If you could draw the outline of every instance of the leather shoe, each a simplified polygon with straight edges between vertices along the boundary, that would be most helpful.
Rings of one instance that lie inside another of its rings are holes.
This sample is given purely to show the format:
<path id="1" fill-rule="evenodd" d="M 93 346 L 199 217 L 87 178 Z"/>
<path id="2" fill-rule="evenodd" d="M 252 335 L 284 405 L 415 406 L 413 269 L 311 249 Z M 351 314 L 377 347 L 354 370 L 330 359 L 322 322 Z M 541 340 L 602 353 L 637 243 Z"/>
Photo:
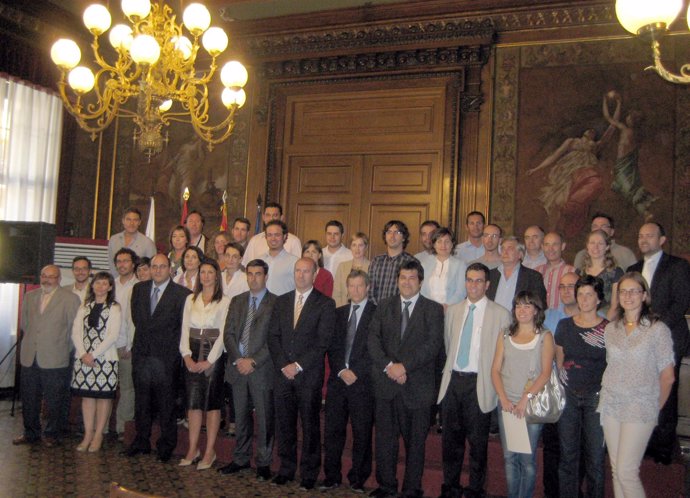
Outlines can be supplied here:
<path id="1" fill-rule="evenodd" d="M 169 462 L 172 456 L 172 452 L 170 451 L 159 451 L 157 455 L 157 458 L 160 462 L 165 463 Z"/>
<path id="2" fill-rule="evenodd" d="M 387 490 L 383 488 L 379 487 L 371 492 L 369 495 L 370 497 L 379 498 L 385 498 L 390 497 L 397 496 L 397 493 L 392 493 Z"/>
<path id="3" fill-rule="evenodd" d="M 20 435 L 12 440 L 12 444 L 15 445 L 28 445 L 35 444 L 41 441 L 39 440 L 41 439 L 31 439 L 27 437 L 24 435 Z"/>
<path id="4" fill-rule="evenodd" d="M 358 494 L 363 494 L 365 491 L 364 487 L 362 483 L 355 482 L 350 485 L 350 490 Z"/>
<path id="5" fill-rule="evenodd" d="M 150 454 L 151 453 L 151 449 L 150 448 L 146 449 L 133 446 L 121 452 L 121 455 L 129 457 L 133 457 L 139 455 L 139 454 L 146 455 Z"/>
<path id="6" fill-rule="evenodd" d="M 302 479 L 300 483 L 299 488 L 301 490 L 310 490 L 314 488 L 316 481 L 313 479 Z"/>
<path id="7" fill-rule="evenodd" d="M 326 491 L 337 488 L 340 486 L 340 482 L 330 479 L 325 479 L 319 487 L 320 492 L 321 491 Z"/>
<path id="8" fill-rule="evenodd" d="M 238 464 L 232 461 L 231 463 L 218 469 L 218 472 L 225 475 L 234 474 L 250 467 L 249 463 L 242 465 Z"/>
<path id="9" fill-rule="evenodd" d="M 286 476 L 282 475 L 278 474 L 280 475 L 275 476 L 271 482 L 271 485 L 278 486 L 282 486 L 293 480 L 293 478 L 290 478 Z"/>
<path id="10" fill-rule="evenodd" d="M 271 471 L 269 466 L 261 466 L 257 468 L 257 479 L 260 481 L 267 481 L 271 479 Z"/>

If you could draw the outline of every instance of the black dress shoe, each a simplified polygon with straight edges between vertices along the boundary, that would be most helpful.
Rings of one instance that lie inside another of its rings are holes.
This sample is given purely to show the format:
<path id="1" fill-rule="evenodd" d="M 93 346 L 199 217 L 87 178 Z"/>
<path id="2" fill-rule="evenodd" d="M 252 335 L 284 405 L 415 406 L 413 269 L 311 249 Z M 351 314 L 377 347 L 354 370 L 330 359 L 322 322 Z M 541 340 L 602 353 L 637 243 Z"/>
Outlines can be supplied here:
<path id="1" fill-rule="evenodd" d="M 158 454 L 157 458 L 160 462 L 165 463 L 169 462 L 172 456 L 172 452 L 170 451 L 159 451 Z"/>
<path id="2" fill-rule="evenodd" d="M 390 497 L 397 496 L 397 493 L 390 492 L 387 490 L 383 488 L 379 487 L 371 492 L 369 495 L 370 497 L 379 498 L 385 498 Z"/>
<path id="3" fill-rule="evenodd" d="M 269 466 L 261 466 L 257 468 L 257 479 L 260 481 L 267 481 L 271 479 L 271 471 Z"/>
<path id="4" fill-rule="evenodd" d="M 294 479 L 283 475 L 276 475 L 271 482 L 271 485 L 278 486 L 282 486 L 293 480 Z"/>
<path id="5" fill-rule="evenodd" d="M 26 445 L 35 444 L 41 441 L 40 438 L 34 438 L 36 439 L 29 438 L 24 435 L 20 435 L 12 440 L 12 444 L 15 445 Z"/>
<path id="6" fill-rule="evenodd" d="M 340 486 L 340 482 L 330 479 L 325 479 L 319 487 L 320 492 L 321 491 L 325 491 L 337 488 Z"/>
<path id="7" fill-rule="evenodd" d="M 45 437 L 43 440 L 43 445 L 48 448 L 50 448 L 55 447 L 60 445 L 60 440 L 57 439 L 52 437 Z"/>
<path id="8" fill-rule="evenodd" d="M 365 491 L 363 484 L 359 483 L 352 483 L 350 486 L 351 491 L 352 491 L 358 494 L 363 494 Z"/>
<path id="9" fill-rule="evenodd" d="M 141 454 L 145 455 L 150 454 L 151 450 L 150 448 L 146 449 L 144 449 L 133 446 L 121 452 L 121 455 L 129 457 L 133 457 L 137 455 Z"/>
<path id="10" fill-rule="evenodd" d="M 242 470 L 250 468 L 250 464 L 249 463 L 242 465 L 238 464 L 234 462 L 232 462 L 225 466 L 218 469 L 218 472 L 225 475 L 232 474 L 242 471 Z"/>
<path id="11" fill-rule="evenodd" d="M 300 483 L 299 488 L 301 490 L 310 490 L 314 488 L 316 482 L 315 479 L 302 479 Z"/>

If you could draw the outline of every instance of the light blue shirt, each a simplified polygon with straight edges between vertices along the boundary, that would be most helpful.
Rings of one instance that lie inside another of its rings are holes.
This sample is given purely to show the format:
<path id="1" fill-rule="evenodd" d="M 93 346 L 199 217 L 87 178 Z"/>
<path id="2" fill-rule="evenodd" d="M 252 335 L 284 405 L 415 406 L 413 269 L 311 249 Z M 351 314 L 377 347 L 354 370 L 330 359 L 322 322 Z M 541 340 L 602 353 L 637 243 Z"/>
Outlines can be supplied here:
<path id="1" fill-rule="evenodd" d="M 250 307 L 251 305 L 251 300 L 252 298 L 256 298 L 256 309 L 258 310 L 259 307 L 268 290 L 265 286 L 263 289 L 256 294 L 250 291 L 248 299 L 249 305 Z"/>
<path id="2" fill-rule="evenodd" d="M 507 280 L 504 273 L 504 266 L 500 265 L 498 269 L 501 275 L 497 289 L 496 295 L 494 301 L 509 310 L 512 310 L 514 297 L 515 297 L 517 281 L 519 276 L 521 265 L 518 263 L 511 275 Z"/>
<path id="3" fill-rule="evenodd" d="M 483 244 L 477 247 L 468 240 L 464 242 L 457 245 L 455 252 L 455 256 L 461 259 L 467 263 L 477 259 L 484 255 L 485 250 Z"/>

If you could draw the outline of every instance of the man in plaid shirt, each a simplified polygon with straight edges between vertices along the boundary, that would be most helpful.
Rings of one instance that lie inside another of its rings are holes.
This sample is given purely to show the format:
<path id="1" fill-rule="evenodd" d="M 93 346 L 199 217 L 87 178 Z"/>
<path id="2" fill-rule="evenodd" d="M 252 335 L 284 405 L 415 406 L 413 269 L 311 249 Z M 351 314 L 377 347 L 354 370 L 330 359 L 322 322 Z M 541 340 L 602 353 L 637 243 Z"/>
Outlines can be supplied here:
<path id="1" fill-rule="evenodd" d="M 369 293 L 369 298 L 376 304 L 380 303 L 383 299 L 399 293 L 397 282 L 398 269 L 407 261 L 415 260 L 414 256 L 405 252 L 410 236 L 408 228 L 401 220 L 391 220 L 385 224 L 382 234 L 388 252 L 373 258 L 369 268 L 369 274 L 371 281 Z"/>

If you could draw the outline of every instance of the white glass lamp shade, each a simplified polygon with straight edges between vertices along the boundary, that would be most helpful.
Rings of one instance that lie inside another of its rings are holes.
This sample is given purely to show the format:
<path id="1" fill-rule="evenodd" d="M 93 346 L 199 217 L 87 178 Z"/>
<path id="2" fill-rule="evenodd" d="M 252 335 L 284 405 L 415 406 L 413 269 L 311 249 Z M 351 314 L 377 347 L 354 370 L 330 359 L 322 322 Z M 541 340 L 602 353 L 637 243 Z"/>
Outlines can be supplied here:
<path id="1" fill-rule="evenodd" d="M 191 56 L 193 47 L 192 43 L 187 37 L 183 36 L 176 37 L 172 37 L 172 42 L 176 51 L 181 55 L 184 60 L 188 60 Z"/>
<path id="2" fill-rule="evenodd" d="M 83 94 L 88 92 L 94 87 L 95 79 L 93 72 L 89 68 L 82 66 L 78 66 L 70 71 L 68 77 L 68 82 L 71 88 L 78 94 Z"/>
<path id="3" fill-rule="evenodd" d="M 196 36 L 207 30 L 210 25 L 211 19 L 208 9 L 203 5 L 199 3 L 192 3 L 184 10 L 183 17 L 183 22 L 189 31 Z"/>
<path id="4" fill-rule="evenodd" d="M 86 8 L 83 14 L 83 21 L 85 25 L 94 35 L 98 36 L 108 30 L 111 24 L 111 16 L 107 8 L 99 4 L 93 4 Z"/>
<path id="5" fill-rule="evenodd" d="M 690 28 L 690 5 L 689 5 L 686 17 L 686 21 L 688 25 L 689 30 Z"/>
<path id="6" fill-rule="evenodd" d="M 228 88 L 233 88 L 235 89 L 243 87 L 247 83 L 248 75 L 246 68 L 238 61 L 230 61 L 224 65 L 221 71 L 221 80 L 224 86 Z"/>
<path id="7" fill-rule="evenodd" d="M 230 88 L 225 88 L 222 93 L 221 96 L 222 101 L 226 108 L 230 108 L 231 106 L 235 105 L 239 108 L 245 104 L 246 100 L 246 92 L 242 89 L 234 90 Z"/>
<path id="8" fill-rule="evenodd" d="M 165 112 L 169 110 L 172 106 L 173 102 L 171 99 L 166 99 L 168 100 L 163 101 L 158 108 L 160 112 Z"/>
<path id="9" fill-rule="evenodd" d="M 634 34 L 638 34 L 639 30 L 645 26 L 656 23 L 665 23 L 667 27 L 676 19 L 683 5 L 683 0 L 617 0 L 615 6 L 617 18 L 624 29 Z"/>
<path id="10" fill-rule="evenodd" d="M 202 43 L 207 52 L 211 55 L 215 56 L 223 52 L 228 47 L 228 38 L 224 30 L 218 27 L 212 27 L 206 30 L 202 38 Z"/>
<path id="11" fill-rule="evenodd" d="M 150 12 L 151 8 L 150 0 L 122 0 L 121 5 L 122 10 L 127 17 L 131 19 L 143 19 L 147 17 Z"/>
<path id="12" fill-rule="evenodd" d="M 78 65 L 81 57 L 81 53 L 79 48 L 75 42 L 69 39 L 59 39 L 52 45 L 51 52 L 51 58 L 56 65 L 62 69 L 69 70 Z"/>
<path id="13" fill-rule="evenodd" d="M 132 29 L 128 25 L 122 24 L 115 25 L 110 31 L 109 36 L 110 44 L 116 49 L 129 50 L 133 40 L 133 34 Z"/>
<path id="14" fill-rule="evenodd" d="M 130 49 L 131 58 L 138 64 L 153 64 L 157 62 L 160 56 L 160 47 L 156 41 L 155 38 L 149 35 L 138 35 L 133 40 Z"/>

